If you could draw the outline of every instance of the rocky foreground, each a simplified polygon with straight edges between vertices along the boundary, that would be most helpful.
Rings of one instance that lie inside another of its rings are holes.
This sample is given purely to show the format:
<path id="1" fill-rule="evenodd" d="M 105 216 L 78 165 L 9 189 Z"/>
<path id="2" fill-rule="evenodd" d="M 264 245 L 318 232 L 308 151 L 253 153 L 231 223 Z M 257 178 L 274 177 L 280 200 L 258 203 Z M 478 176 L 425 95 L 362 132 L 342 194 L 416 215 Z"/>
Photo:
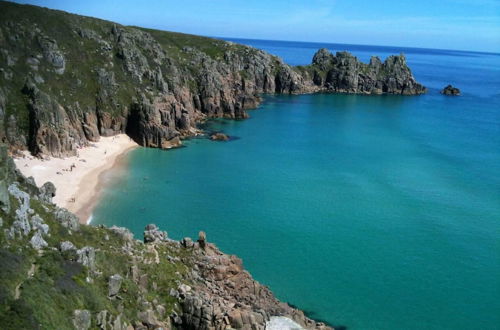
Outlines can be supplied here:
<path id="1" fill-rule="evenodd" d="M 261 93 L 301 93 L 324 92 L 375 94 L 382 93 L 412 95 L 424 93 L 427 89 L 415 81 L 403 55 L 391 56 L 384 62 L 374 56 L 368 65 L 346 52 L 339 52 L 334 55 L 324 49 L 317 52 L 310 66 L 291 67 L 275 56 L 254 48 L 214 39 L 176 33 L 124 26 L 115 23 L 43 8 L 0 1 L 0 140 L 10 146 L 11 151 L 28 149 L 35 155 L 50 155 L 58 157 L 76 154 L 78 147 L 105 136 L 126 133 L 142 146 L 164 148 L 180 145 L 182 138 L 198 133 L 197 124 L 208 118 L 247 118 L 246 110 L 254 108 L 259 104 Z"/>
<path id="2" fill-rule="evenodd" d="M 137 241 L 126 228 L 80 225 L 77 217 L 51 202 L 56 192 L 51 182 L 37 188 L 32 178 L 23 177 L 7 154 L 7 149 L 4 145 L 0 150 L 0 320 L 2 329 L 157 329 L 263 329 L 272 316 L 285 316 L 307 329 L 330 329 L 330 327 L 307 318 L 302 312 L 276 299 L 270 290 L 253 279 L 243 267 L 241 259 L 223 253 L 207 241 L 205 233 L 200 232 L 197 242 L 185 237 L 181 242 L 169 239 L 166 232 L 161 231 L 153 224 L 145 228 L 143 241 Z"/>

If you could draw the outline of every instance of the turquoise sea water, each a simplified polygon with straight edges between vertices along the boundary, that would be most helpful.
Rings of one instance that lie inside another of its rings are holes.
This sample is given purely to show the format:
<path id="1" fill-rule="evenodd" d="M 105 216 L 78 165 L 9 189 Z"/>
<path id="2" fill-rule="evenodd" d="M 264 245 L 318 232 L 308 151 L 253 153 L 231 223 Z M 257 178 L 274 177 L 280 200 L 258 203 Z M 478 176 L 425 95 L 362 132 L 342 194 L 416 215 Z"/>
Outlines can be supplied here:
<path id="1" fill-rule="evenodd" d="M 229 142 L 214 142 L 203 139 L 186 140 L 186 148 L 167 151 L 139 148 L 128 155 L 128 169 L 105 190 L 102 201 L 93 214 L 93 224 L 128 226 L 139 238 L 146 223 L 157 223 L 174 238 L 196 237 L 199 230 L 206 230 L 208 238 L 226 252 L 238 255 L 255 278 L 270 287 L 278 297 L 306 311 L 312 317 L 352 329 L 500 329 L 500 55 L 447 51 L 403 49 L 418 80 L 430 87 L 428 95 L 415 97 L 335 95 L 269 96 L 258 110 L 250 112 L 251 119 L 243 121 L 216 120 L 207 125 L 208 130 L 221 130 L 237 138 Z M 310 44 L 239 40 L 282 56 L 290 64 L 306 64 L 318 46 Z M 349 49 L 365 61 L 372 54 L 399 53 L 402 49 L 364 46 L 330 45 L 333 50 Z M 463 90 L 462 97 L 444 97 L 437 92 L 448 83 L 452 83 Z"/>

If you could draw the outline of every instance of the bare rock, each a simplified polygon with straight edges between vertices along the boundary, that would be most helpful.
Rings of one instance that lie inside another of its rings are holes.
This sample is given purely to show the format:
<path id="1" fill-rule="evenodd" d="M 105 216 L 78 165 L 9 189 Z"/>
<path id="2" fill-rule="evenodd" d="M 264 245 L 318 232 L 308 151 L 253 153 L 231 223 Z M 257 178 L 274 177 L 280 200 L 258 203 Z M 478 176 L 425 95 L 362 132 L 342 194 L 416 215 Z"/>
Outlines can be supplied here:
<path id="1" fill-rule="evenodd" d="M 64 241 L 60 243 L 59 251 L 60 250 L 62 252 L 72 251 L 76 251 L 76 248 L 72 242 L 66 241 Z"/>
<path id="2" fill-rule="evenodd" d="M 204 249 L 206 245 L 206 233 L 204 231 L 200 231 L 199 233 L 198 242 L 200 247 Z"/>
<path id="3" fill-rule="evenodd" d="M 453 85 L 447 85 L 441 92 L 441 94 L 453 96 L 457 96 L 461 95 L 461 91 L 457 88 L 452 86 Z"/>
<path id="4" fill-rule="evenodd" d="M 65 227 L 69 229 L 70 230 L 75 231 L 79 230 L 80 226 L 79 220 L 75 215 L 64 208 L 58 208 L 55 213 L 56 219 L 58 221 Z"/>
<path id="5" fill-rule="evenodd" d="M 186 237 L 181 240 L 181 245 L 186 248 L 192 248 L 194 247 L 194 243 L 191 238 L 187 237 Z"/>
<path id="6" fill-rule="evenodd" d="M 73 314 L 73 326 L 74 324 L 76 330 L 86 330 L 90 328 L 91 324 L 91 315 L 89 311 L 87 310 L 75 310 Z"/>
<path id="7" fill-rule="evenodd" d="M 81 249 L 77 250 L 77 262 L 78 262 L 84 266 L 88 267 L 91 271 L 95 269 L 95 250 L 93 247 L 87 246 Z"/>
<path id="8" fill-rule="evenodd" d="M 414 95 L 421 94 L 426 92 L 426 88 L 416 81 L 407 65 L 405 56 L 403 54 L 396 56 L 390 56 L 382 63 L 378 57 L 372 57 L 369 64 L 362 63 L 354 56 L 348 52 L 338 52 L 334 55 L 326 49 L 320 49 L 314 56 L 310 67 L 313 71 L 313 75 L 312 79 L 315 85 L 319 86 L 322 90 L 331 92 L 344 93 L 379 94 L 383 93 L 392 94 Z"/>
<path id="9" fill-rule="evenodd" d="M 97 314 L 96 323 L 100 330 L 101 329 L 107 329 L 108 324 L 108 311 L 106 310 L 102 310 Z"/>
<path id="10" fill-rule="evenodd" d="M 229 140 L 229 136 L 226 135 L 226 134 L 218 132 L 219 133 L 215 133 L 210 136 L 210 139 L 214 141 L 227 141 Z"/>
<path id="11" fill-rule="evenodd" d="M 55 185 L 51 182 L 45 182 L 40 189 L 39 199 L 47 203 L 52 203 L 52 198 L 55 197 L 56 193 L 56 189 Z"/>
<path id="12" fill-rule="evenodd" d="M 14 238 L 18 236 L 26 236 L 30 233 L 31 229 L 29 218 L 33 211 L 30 207 L 30 195 L 19 188 L 18 184 L 11 184 L 8 188 L 9 194 L 18 200 L 19 204 L 19 208 L 15 212 L 15 219 L 9 231 L 9 237 Z"/>
<path id="13" fill-rule="evenodd" d="M 40 250 L 48 246 L 48 243 L 43 239 L 42 234 L 40 231 L 36 231 L 34 235 L 32 237 L 30 241 L 31 246 L 36 250 Z"/>
<path id="14" fill-rule="evenodd" d="M 168 238 L 167 232 L 163 231 L 160 231 L 158 227 L 154 224 L 149 224 L 145 227 L 144 236 L 144 242 L 147 243 L 164 241 Z"/>
<path id="15" fill-rule="evenodd" d="M 46 235 L 49 233 L 49 227 L 38 214 L 35 214 L 31 217 L 30 222 L 33 230 L 39 231 L 41 234 Z"/>
<path id="16" fill-rule="evenodd" d="M 108 281 L 108 296 L 112 297 L 117 295 L 119 293 L 121 286 L 123 278 L 118 274 L 111 275 Z"/>
<path id="17" fill-rule="evenodd" d="M 133 233 L 128 229 L 124 227 L 121 227 L 113 226 L 109 228 L 111 231 L 120 236 L 123 240 L 128 241 L 132 241 L 133 239 Z"/>

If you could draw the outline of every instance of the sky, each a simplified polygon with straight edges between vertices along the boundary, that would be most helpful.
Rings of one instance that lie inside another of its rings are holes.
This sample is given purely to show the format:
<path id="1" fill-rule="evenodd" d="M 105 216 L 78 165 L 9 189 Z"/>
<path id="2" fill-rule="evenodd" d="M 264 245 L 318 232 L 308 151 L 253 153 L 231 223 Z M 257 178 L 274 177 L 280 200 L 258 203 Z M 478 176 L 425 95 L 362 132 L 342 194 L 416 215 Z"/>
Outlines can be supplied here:
<path id="1" fill-rule="evenodd" d="M 300 0 L 141 0 L 33 0 L 23 1 L 14 2 L 32 4 L 113 21 L 124 24 L 209 36 L 260 39 L 342 43 L 466 50 L 495 52 L 500 53 L 500 0 Z"/>

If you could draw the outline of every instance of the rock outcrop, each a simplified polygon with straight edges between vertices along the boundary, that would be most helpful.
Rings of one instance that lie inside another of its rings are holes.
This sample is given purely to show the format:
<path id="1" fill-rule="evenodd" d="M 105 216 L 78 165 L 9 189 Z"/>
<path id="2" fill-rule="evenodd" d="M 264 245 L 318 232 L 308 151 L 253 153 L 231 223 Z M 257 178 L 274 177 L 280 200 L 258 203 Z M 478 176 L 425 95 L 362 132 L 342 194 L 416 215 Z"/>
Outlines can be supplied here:
<path id="1" fill-rule="evenodd" d="M 229 327 L 235 329 L 263 329 L 272 316 L 281 316 L 289 318 L 307 329 L 331 329 L 325 324 L 311 320 L 300 311 L 276 299 L 270 290 L 253 279 L 249 273 L 244 270 L 241 260 L 235 256 L 224 255 L 214 244 L 207 243 L 205 233 L 201 232 L 198 242 L 192 245 L 191 249 L 193 256 L 190 261 L 193 265 L 194 270 L 189 274 L 188 278 L 194 287 L 181 286 L 172 294 L 180 300 L 182 311 L 178 319 L 173 320 L 175 325 L 185 327 L 189 329 L 225 329 Z"/>
<path id="2" fill-rule="evenodd" d="M 327 91 L 343 93 L 380 94 L 385 93 L 390 94 L 413 95 L 421 94 L 426 92 L 426 88 L 417 82 L 414 78 L 406 62 L 406 58 L 403 54 L 396 56 L 390 56 L 383 62 L 377 57 L 372 57 L 369 64 L 362 63 L 354 56 L 346 51 L 338 52 L 334 55 L 326 49 L 321 49 L 314 55 L 312 63 L 306 70 L 315 85 L 319 87 L 321 91 Z"/>
<path id="3" fill-rule="evenodd" d="M 214 141 L 227 141 L 229 140 L 229 136 L 226 135 L 226 134 L 219 132 L 215 133 L 214 132 L 211 136 L 210 134 L 210 139 Z"/>
<path id="4" fill-rule="evenodd" d="M 457 88 L 452 86 L 453 85 L 447 85 L 441 92 L 441 94 L 453 96 L 457 96 L 461 95 L 461 91 Z"/>
<path id="5" fill-rule="evenodd" d="M 122 26 L 114 23 L 31 6 L 0 2 L 0 139 L 9 145 L 13 151 L 26 148 L 36 155 L 42 154 L 56 156 L 74 155 L 79 147 L 105 136 L 125 132 L 138 143 L 146 147 L 167 148 L 180 146 L 182 138 L 198 133 L 197 124 L 208 118 L 248 118 L 246 111 L 259 105 L 261 93 L 292 93 L 335 92 L 376 94 L 383 93 L 411 95 L 425 92 L 425 88 L 416 82 L 407 65 L 403 55 L 389 57 L 384 63 L 373 57 L 369 64 L 362 63 L 345 51 L 334 55 L 323 49 L 315 54 L 312 65 L 304 67 L 291 67 L 278 58 L 260 50 L 220 40 L 168 32 Z"/>

